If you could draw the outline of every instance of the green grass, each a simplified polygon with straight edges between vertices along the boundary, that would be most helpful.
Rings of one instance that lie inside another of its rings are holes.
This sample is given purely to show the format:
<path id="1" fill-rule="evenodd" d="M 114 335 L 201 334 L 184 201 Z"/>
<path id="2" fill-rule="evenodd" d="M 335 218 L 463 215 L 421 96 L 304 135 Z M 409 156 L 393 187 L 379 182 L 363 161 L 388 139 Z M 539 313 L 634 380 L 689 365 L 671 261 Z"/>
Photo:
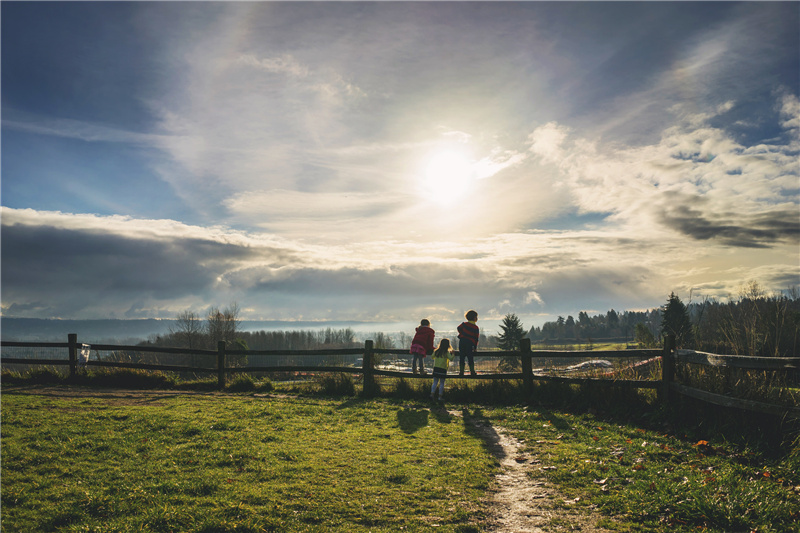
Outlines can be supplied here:
<path id="1" fill-rule="evenodd" d="M 519 381 L 476 381 L 447 379 L 446 398 L 465 416 L 463 420 L 420 400 L 429 394 L 430 380 L 381 380 L 379 399 L 364 399 L 352 377 L 330 376 L 301 384 L 233 379 L 226 395 L 211 393 L 176 395 L 150 391 L 146 398 L 61 397 L 26 395 L 9 386 L 4 373 L 2 401 L 2 530 L 10 531 L 482 531 L 484 526 L 483 498 L 499 466 L 467 422 L 480 419 L 507 429 L 526 443 L 525 453 L 534 458 L 531 476 L 552 481 L 570 507 L 604 515 L 600 525 L 616 531 L 723 532 L 795 532 L 800 521 L 800 438 L 784 427 L 778 439 L 766 430 L 772 422 L 695 408 L 665 414 L 654 401 L 654 393 L 538 382 L 527 397 Z M 206 391 L 204 382 L 172 387 Z M 260 395 L 270 390 L 290 397 L 266 398 Z"/>
<path id="2" fill-rule="evenodd" d="M 796 532 L 800 517 L 800 442 L 795 441 L 788 455 L 773 457 L 755 449 L 740 448 L 724 441 L 716 442 L 666 434 L 662 432 L 600 419 L 586 414 L 579 415 L 539 408 L 512 407 L 487 410 L 484 414 L 526 441 L 527 451 L 539 461 L 537 471 L 558 487 L 571 505 L 592 506 L 615 521 L 605 521 L 605 527 L 625 531 Z"/>
<path id="3" fill-rule="evenodd" d="M 475 531 L 472 521 L 482 517 L 476 503 L 486 491 L 497 464 L 478 439 L 465 430 L 463 422 L 440 410 L 357 399 L 280 399 L 216 397 L 212 395 L 157 396 L 151 401 L 132 403 L 129 399 L 49 397 L 18 394 L 4 390 L 2 397 L 2 531 L 178 531 L 195 532 L 256 531 L 416 531 Z"/>

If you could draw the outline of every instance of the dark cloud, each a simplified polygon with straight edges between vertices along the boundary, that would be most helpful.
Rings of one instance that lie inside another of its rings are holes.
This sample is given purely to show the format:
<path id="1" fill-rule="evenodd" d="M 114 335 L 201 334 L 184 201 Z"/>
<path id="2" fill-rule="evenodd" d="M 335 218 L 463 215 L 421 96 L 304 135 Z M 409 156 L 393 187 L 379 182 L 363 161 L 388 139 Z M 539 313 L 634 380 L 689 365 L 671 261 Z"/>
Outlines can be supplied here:
<path id="1" fill-rule="evenodd" d="M 677 205 L 665 209 L 660 216 L 661 222 L 668 227 L 696 240 L 716 240 L 728 246 L 751 248 L 767 248 L 779 243 L 794 242 L 800 241 L 800 212 L 796 210 L 780 210 L 751 215 L 720 215 L 686 205 Z"/>
<path id="2" fill-rule="evenodd" d="M 2 229 L 2 272 L 3 304 L 7 313 L 22 315 L 33 314 L 38 316 L 44 310 L 57 317 L 94 308 L 98 310 L 110 307 L 125 309 L 145 300 L 167 302 L 172 299 L 207 293 L 222 275 L 234 264 L 255 254 L 254 250 L 243 246 L 194 238 L 136 238 L 92 230 L 73 230 L 48 226 L 4 225 Z"/>

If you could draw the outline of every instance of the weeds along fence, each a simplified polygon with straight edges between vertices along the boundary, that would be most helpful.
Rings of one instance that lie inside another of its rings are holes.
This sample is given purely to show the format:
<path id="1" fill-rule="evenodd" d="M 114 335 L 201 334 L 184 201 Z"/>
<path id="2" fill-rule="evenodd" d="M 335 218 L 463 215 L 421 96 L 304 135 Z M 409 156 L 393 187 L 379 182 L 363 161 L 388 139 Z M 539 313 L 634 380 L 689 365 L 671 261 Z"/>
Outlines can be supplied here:
<path id="1" fill-rule="evenodd" d="M 722 406 L 780 415 L 800 419 L 797 398 L 800 392 L 796 389 L 800 366 L 800 358 L 754 357 L 720 355 L 674 349 L 674 339 L 666 338 L 664 349 L 630 349 L 614 351 L 580 351 L 532 350 L 530 340 L 524 338 L 519 351 L 478 351 L 475 356 L 476 375 L 465 374 L 464 380 L 522 380 L 526 389 L 531 390 L 535 381 L 547 381 L 656 390 L 662 402 L 669 403 L 683 396 Z M 265 374 L 281 379 L 303 379 L 319 373 L 341 373 L 355 375 L 363 379 L 364 393 L 369 394 L 376 390 L 378 377 L 424 379 L 431 376 L 411 373 L 411 356 L 406 349 L 379 349 L 369 339 L 360 347 L 306 350 L 230 350 L 223 341 L 218 343 L 217 350 L 80 343 L 76 334 L 69 334 L 66 343 L 2 341 L 0 359 L 3 368 L 25 370 L 40 366 L 66 366 L 71 377 L 87 367 L 99 367 L 174 372 L 187 375 L 216 374 L 219 388 L 224 388 L 229 375 L 240 373 Z M 458 352 L 452 368 L 458 368 Z"/>

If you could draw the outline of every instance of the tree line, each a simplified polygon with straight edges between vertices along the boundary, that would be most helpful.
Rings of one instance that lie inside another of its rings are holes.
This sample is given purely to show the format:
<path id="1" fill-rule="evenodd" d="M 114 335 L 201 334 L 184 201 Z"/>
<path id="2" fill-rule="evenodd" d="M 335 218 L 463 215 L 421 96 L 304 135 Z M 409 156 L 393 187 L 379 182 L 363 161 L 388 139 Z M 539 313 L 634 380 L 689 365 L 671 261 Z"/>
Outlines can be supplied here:
<path id="1" fill-rule="evenodd" d="M 592 316 L 583 311 L 578 314 L 578 321 L 571 316 L 544 323 L 541 328 L 533 327 L 528 334 L 533 341 L 551 340 L 550 341 L 583 343 L 604 338 L 622 338 L 630 340 L 647 349 L 661 346 L 665 335 L 675 334 L 678 347 L 720 354 L 762 356 L 796 356 L 800 347 L 800 294 L 795 287 L 777 295 L 768 295 L 757 281 L 752 281 L 740 288 L 738 297 L 725 302 L 710 298 L 685 304 L 673 292 L 662 307 L 640 312 L 630 311 L 618 312 L 614 310 Z"/>
<path id="2" fill-rule="evenodd" d="M 518 350 L 520 339 L 527 337 L 534 341 L 552 341 L 577 344 L 612 338 L 629 340 L 644 348 L 661 347 L 665 335 L 675 335 L 678 347 L 722 354 L 764 356 L 795 356 L 800 350 L 800 294 L 795 288 L 778 295 L 768 295 L 755 280 L 740 288 L 738 298 L 723 302 L 709 298 L 686 305 L 673 292 L 662 307 L 644 311 L 610 311 L 592 316 L 584 311 L 579 312 L 577 321 L 570 315 L 527 330 L 513 312 L 504 317 L 497 335 L 486 335 L 482 332 L 480 345 L 484 348 L 499 348 L 503 350 Z M 143 344 L 214 350 L 220 340 L 233 350 L 297 350 L 358 347 L 360 342 L 351 328 L 315 330 L 265 331 L 240 331 L 239 306 L 234 303 L 223 309 L 212 307 L 204 317 L 190 310 L 179 313 L 168 334 L 152 338 Z M 381 332 L 372 335 L 376 348 L 408 348 L 412 336 L 401 332 L 396 338 Z"/>

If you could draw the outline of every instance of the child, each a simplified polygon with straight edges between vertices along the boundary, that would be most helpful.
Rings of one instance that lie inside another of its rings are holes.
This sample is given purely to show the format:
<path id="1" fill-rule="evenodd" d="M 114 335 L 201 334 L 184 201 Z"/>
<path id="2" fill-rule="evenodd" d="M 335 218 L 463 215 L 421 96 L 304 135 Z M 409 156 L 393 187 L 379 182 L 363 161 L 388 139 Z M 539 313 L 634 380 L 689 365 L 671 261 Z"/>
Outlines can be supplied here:
<path id="1" fill-rule="evenodd" d="M 430 399 L 434 401 L 437 388 L 439 388 L 439 400 L 443 402 L 444 385 L 448 367 L 450 362 L 453 358 L 452 350 L 449 339 L 442 339 L 438 347 L 433 353 L 434 360 L 433 379 L 433 385 L 431 390 Z"/>
<path id="2" fill-rule="evenodd" d="M 434 330 L 430 327 L 430 323 L 428 319 L 422 319 L 419 327 L 416 328 L 416 333 L 412 341 L 410 351 L 413 355 L 412 372 L 417 375 L 417 365 L 419 362 L 419 374 L 425 375 L 424 360 L 427 354 L 432 354 L 434 349 L 434 338 L 435 334 Z"/>
<path id="3" fill-rule="evenodd" d="M 477 311 L 469 310 L 465 315 L 466 321 L 461 323 L 457 328 L 459 341 L 460 371 L 459 375 L 463 377 L 465 368 L 465 359 L 468 360 L 470 372 L 472 376 L 476 375 L 474 368 L 474 354 L 477 349 L 479 338 L 479 329 L 476 323 L 478 319 Z"/>

